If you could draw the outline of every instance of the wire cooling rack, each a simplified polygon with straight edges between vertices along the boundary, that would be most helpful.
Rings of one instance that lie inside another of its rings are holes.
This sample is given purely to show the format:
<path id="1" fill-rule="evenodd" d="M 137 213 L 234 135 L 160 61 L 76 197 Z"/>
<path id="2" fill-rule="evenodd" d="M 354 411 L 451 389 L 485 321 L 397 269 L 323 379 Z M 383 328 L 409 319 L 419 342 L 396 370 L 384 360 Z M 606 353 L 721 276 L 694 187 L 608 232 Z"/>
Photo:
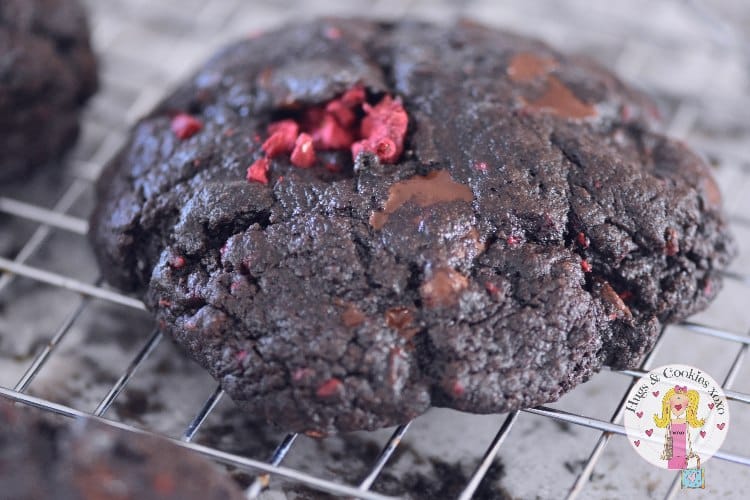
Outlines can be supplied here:
<path id="1" fill-rule="evenodd" d="M 48 248 L 61 233 L 73 252 L 84 252 L 87 223 L 79 206 L 91 195 L 91 183 L 122 143 L 128 126 L 218 45 L 241 34 L 286 20 L 324 13 L 353 14 L 364 7 L 375 16 L 400 17 L 410 14 L 444 21 L 459 14 L 472 15 L 490 23 L 507 26 L 534 16 L 541 36 L 574 48 L 598 48 L 594 55 L 613 62 L 617 70 L 632 80 L 641 79 L 663 99 L 669 133 L 689 138 L 719 166 L 718 174 L 742 250 L 750 239 L 750 221 L 742 192 L 750 177 L 750 128 L 729 110 L 743 109 L 737 99 L 747 92 L 747 44 L 727 20 L 726 12 L 700 2 L 668 2 L 675 10 L 660 13 L 662 26 L 635 37 L 633 29 L 642 30 L 639 1 L 615 12 L 592 12 L 580 2 L 529 1 L 524 7 L 502 8 L 491 2 L 351 2 L 344 11 L 325 2 L 244 2 L 229 0 L 197 1 L 91 0 L 96 45 L 102 61 L 103 88 L 86 115 L 81 143 L 71 156 L 58 189 L 27 192 L 0 189 L 1 237 L 13 243 L 0 260 L 0 297 L 6 305 L 0 317 L 21 300 L 12 290 L 20 280 L 49 289 L 45 299 L 56 303 L 58 294 L 66 312 L 51 333 L 46 332 L 19 376 L 0 385 L 0 396 L 67 417 L 94 416 L 113 426 L 147 433 L 148 429 L 113 419 L 107 414 L 138 374 L 150 369 L 145 362 L 165 344 L 161 333 L 154 329 L 130 349 L 129 360 L 91 412 L 36 395 L 33 383 L 50 366 L 72 331 L 94 304 L 104 303 L 120 309 L 123 316 L 146 310 L 140 301 L 110 289 L 97 278 L 90 260 L 86 272 L 70 271 Z M 662 351 L 687 332 L 710 339 L 721 360 L 723 388 L 732 405 L 737 452 L 721 451 L 714 458 L 742 467 L 732 478 L 746 477 L 750 466 L 750 397 L 742 376 L 750 340 L 744 323 L 725 321 L 724 309 L 736 307 L 737 300 L 722 306 L 728 297 L 750 297 L 750 277 L 738 267 L 745 258 L 741 252 L 740 263 L 724 274 L 731 292 L 722 293 L 713 308 L 721 312 L 663 329 L 653 352 L 645 360 L 639 370 L 608 372 L 626 380 L 625 390 L 611 391 L 606 395 L 613 404 L 587 412 L 584 404 L 571 411 L 553 404 L 509 413 L 497 424 L 495 434 L 487 433 L 484 453 L 476 449 L 476 463 L 458 498 L 470 499 L 496 459 L 513 437 L 522 443 L 527 431 L 514 433 L 521 415 L 534 415 L 559 423 L 560 428 L 588 428 L 599 436 L 573 469 L 573 481 L 543 491 L 570 498 L 620 495 L 625 491 L 587 492 L 608 451 L 624 432 L 622 418 L 627 391 L 655 362 Z M 398 427 L 381 443 L 382 451 L 355 483 L 281 465 L 296 452 L 297 434 L 283 436 L 271 457 L 249 457 L 193 442 L 225 395 L 218 386 L 197 406 L 179 436 L 166 436 L 183 447 L 256 476 L 246 493 L 255 498 L 272 478 L 279 478 L 332 494 L 367 499 L 393 498 L 371 490 L 403 442 L 409 439 L 410 422 Z M 692 75 L 671 73 L 665 85 L 648 66 L 659 62 L 649 55 L 655 48 L 680 55 L 692 47 L 682 45 L 685 35 L 729 56 L 691 65 Z M 723 84 L 713 92 L 722 98 L 702 100 L 697 97 L 712 84 L 704 79 L 706 71 Z M 580 30 L 573 20 L 591 27 L 604 16 L 611 31 Z M 666 498 L 675 497 L 679 484 L 676 474 L 661 493 Z M 509 453 L 515 461 L 523 447 L 515 444 Z M 718 2 L 732 13 L 734 2 Z M 586 389 L 593 381 L 573 391 L 573 397 Z M 427 439 L 437 447 L 440 439 L 433 435 Z M 739 15 L 749 16 L 747 7 Z"/>

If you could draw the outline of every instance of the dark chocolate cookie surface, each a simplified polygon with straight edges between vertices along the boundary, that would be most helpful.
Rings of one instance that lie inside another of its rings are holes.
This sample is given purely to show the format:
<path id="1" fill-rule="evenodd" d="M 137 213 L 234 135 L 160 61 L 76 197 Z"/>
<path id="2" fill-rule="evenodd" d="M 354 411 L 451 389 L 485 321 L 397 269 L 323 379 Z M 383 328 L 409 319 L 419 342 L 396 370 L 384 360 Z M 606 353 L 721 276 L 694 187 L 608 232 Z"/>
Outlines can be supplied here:
<path id="1" fill-rule="evenodd" d="M 589 61 L 562 55 L 542 43 L 465 22 L 446 28 L 415 22 L 391 24 L 359 20 L 325 20 L 278 30 L 228 47 L 137 125 L 127 146 L 103 174 L 90 234 L 104 275 L 115 285 L 142 293 L 163 328 L 218 380 L 234 400 L 283 428 L 314 433 L 376 428 L 403 422 L 436 405 L 476 412 L 500 412 L 552 401 L 605 365 L 634 367 L 653 344 L 660 326 L 705 307 L 721 287 L 718 274 L 733 250 L 721 212 L 721 197 L 706 165 L 684 146 L 654 132 L 657 112 L 650 101 Z"/>
<path id="2" fill-rule="evenodd" d="M 210 462 L 163 439 L 112 428 L 93 421 L 74 421 L 43 414 L 37 410 L 13 406 L 3 399 L 0 403 L 0 486 L 3 498 L 17 500 L 52 498 L 60 500 L 121 499 L 157 500 L 187 500 L 194 499 L 239 500 L 245 497 L 227 474 L 223 474 Z"/>
<path id="3" fill-rule="evenodd" d="M 78 120 L 81 107 L 97 87 L 96 62 L 89 43 L 89 30 L 83 9 L 77 0 L 3 0 L 0 4 L 0 141 L 0 178 L 10 178 L 54 159 L 72 145 L 78 133 Z"/>

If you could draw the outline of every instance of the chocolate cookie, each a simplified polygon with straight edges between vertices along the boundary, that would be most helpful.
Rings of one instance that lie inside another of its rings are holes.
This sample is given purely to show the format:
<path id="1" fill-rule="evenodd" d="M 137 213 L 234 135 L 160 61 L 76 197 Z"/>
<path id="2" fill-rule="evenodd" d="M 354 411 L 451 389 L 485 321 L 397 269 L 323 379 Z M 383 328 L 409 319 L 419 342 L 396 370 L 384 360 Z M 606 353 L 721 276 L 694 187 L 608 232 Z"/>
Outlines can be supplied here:
<path id="1" fill-rule="evenodd" d="M 78 133 L 78 120 L 81 107 L 97 87 L 96 64 L 89 42 L 89 33 L 84 11 L 77 0 L 3 0 L 0 4 L 0 154 L 0 178 L 9 178 L 54 159 L 72 145 Z"/>
<path id="2" fill-rule="evenodd" d="M 539 42 L 465 22 L 446 28 L 417 22 L 383 23 L 361 20 L 324 20 L 292 26 L 235 44 L 220 53 L 136 126 L 128 143 L 102 176 L 90 235 L 104 275 L 111 283 L 144 296 L 161 327 L 218 380 L 235 401 L 285 429 L 318 433 L 382 427 L 407 421 L 434 405 L 474 412 L 499 412 L 551 402 L 607 364 L 619 368 L 636 366 L 653 344 L 660 327 L 705 307 L 719 290 L 721 270 L 733 249 L 721 211 L 721 196 L 706 164 L 686 147 L 651 130 L 658 120 L 654 103 L 590 61 L 566 56 Z"/>
<path id="3" fill-rule="evenodd" d="M 59 500 L 112 499 L 166 500 L 241 499 L 245 497 L 227 474 L 221 473 L 213 464 L 197 455 L 159 438 L 116 429 L 91 421 L 67 421 L 60 417 L 53 417 L 28 408 L 16 407 L 4 400 L 0 400 L 0 487 L 2 498 L 17 500 L 52 498 Z"/>

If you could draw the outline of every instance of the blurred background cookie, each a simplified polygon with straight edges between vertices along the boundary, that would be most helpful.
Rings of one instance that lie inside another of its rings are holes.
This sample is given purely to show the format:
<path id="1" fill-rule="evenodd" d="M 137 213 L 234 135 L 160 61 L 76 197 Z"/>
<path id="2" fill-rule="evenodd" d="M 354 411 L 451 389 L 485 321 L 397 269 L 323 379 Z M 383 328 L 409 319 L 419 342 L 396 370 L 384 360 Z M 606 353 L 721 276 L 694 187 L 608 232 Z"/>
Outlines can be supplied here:
<path id="1" fill-rule="evenodd" d="M 78 134 L 80 110 L 97 86 L 96 61 L 89 42 L 89 30 L 85 12 L 78 0 L 3 0 L 0 4 L 0 178 L 10 178 L 57 158 L 73 144 Z"/>

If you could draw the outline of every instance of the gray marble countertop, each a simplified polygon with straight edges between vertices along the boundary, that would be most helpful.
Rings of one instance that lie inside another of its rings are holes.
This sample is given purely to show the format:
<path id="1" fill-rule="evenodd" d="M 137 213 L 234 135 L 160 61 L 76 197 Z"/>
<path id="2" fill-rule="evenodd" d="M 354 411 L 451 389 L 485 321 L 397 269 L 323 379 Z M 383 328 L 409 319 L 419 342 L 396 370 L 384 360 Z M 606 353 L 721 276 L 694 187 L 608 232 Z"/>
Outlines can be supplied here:
<path id="1" fill-rule="evenodd" d="M 657 98 L 666 118 L 667 130 L 696 147 L 713 163 L 741 247 L 731 270 L 747 274 L 750 253 L 750 131 L 750 3 L 740 0 L 591 2 L 583 0 L 465 1 L 199 0 L 88 0 L 96 47 L 102 62 L 102 86 L 86 113 L 81 139 L 56 185 L 36 179 L 22 189 L 0 186 L 0 195 L 50 208 L 67 201 L 60 196 L 75 191 L 67 214 L 84 218 L 92 205 L 90 182 L 122 142 L 128 127 L 218 47 L 235 38 L 291 20 L 321 15 L 364 15 L 389 18 L 412 16 L 445 23 L 461 15 L 538 37 L 562 49 L 590 55 Z M 29 387 L 30 394 L 92 412 L 149 337 L 153 327 L 148 317 L 96 299 L 87 304 L 57 350 Z M 482 498 L 560 498 L 566 495 L 601 434 L 596 430 L 560 423 L 542 416 L 522 412 L 499 452 L 498 464 L 483 485 Z M 503 415 L 474 416 L 437 408 L 414 422 L 401 448 L 375 485 L 386 492 L 400 484 L 403 490 L 425 494 L 424 484 L 437 484 L 449 477 L 461 482 L 472 471 L 504 419 Z M 211 379 L 166 341 L 159 344 L 105 416 L 170 436 L 179 436 L 216 386 Z M 0 386 L 13 387 L 40 348 L 51 337 L 79 300 L 78 295 L 19 277 L 0 290 Z M 634 454 L 623 437 L 615 436 L 604 450 L 579 498 L 664 498 L 675 474 L 654 468 Z M 393 430 L 318 440 L 301 437 L 283 464 L 354 485 Z M 722 381 L 741 344 L 698 334 L 681 327 L 669 327 L 655 357 L 654 366 L 674 362 L 696 365 Z M 264 460 L 281 437 L 241 416 L 225 398 L 197 435 L 196 441 Z M 83 236 L 54 230 L 27 263 L 92 283 L 98 274 Z M 606 370 L 549 406 L 608 421 L 632 379 Z M 745 336 L 750 328 L 749 285 L 729 280 L 715 304 L 692 320 Z M 690 493 L 695 498 L 748 498 L 750 468 L 714 459 L 707 464 L 708 490 Z M 723 450 L 747 456 L 750 452 L 750 405 L 731 402 L 732 425 Z M 33 223 L 0 218 L 0 255 L 13 258 L 35 229 Z M 266 498 L 312 498 L 310 492 L 276 480 Z M 750 394 L 750 362 L 743 363 L 731 389 Z M 450 485 L 431 495 L 449 495 Z"/>

